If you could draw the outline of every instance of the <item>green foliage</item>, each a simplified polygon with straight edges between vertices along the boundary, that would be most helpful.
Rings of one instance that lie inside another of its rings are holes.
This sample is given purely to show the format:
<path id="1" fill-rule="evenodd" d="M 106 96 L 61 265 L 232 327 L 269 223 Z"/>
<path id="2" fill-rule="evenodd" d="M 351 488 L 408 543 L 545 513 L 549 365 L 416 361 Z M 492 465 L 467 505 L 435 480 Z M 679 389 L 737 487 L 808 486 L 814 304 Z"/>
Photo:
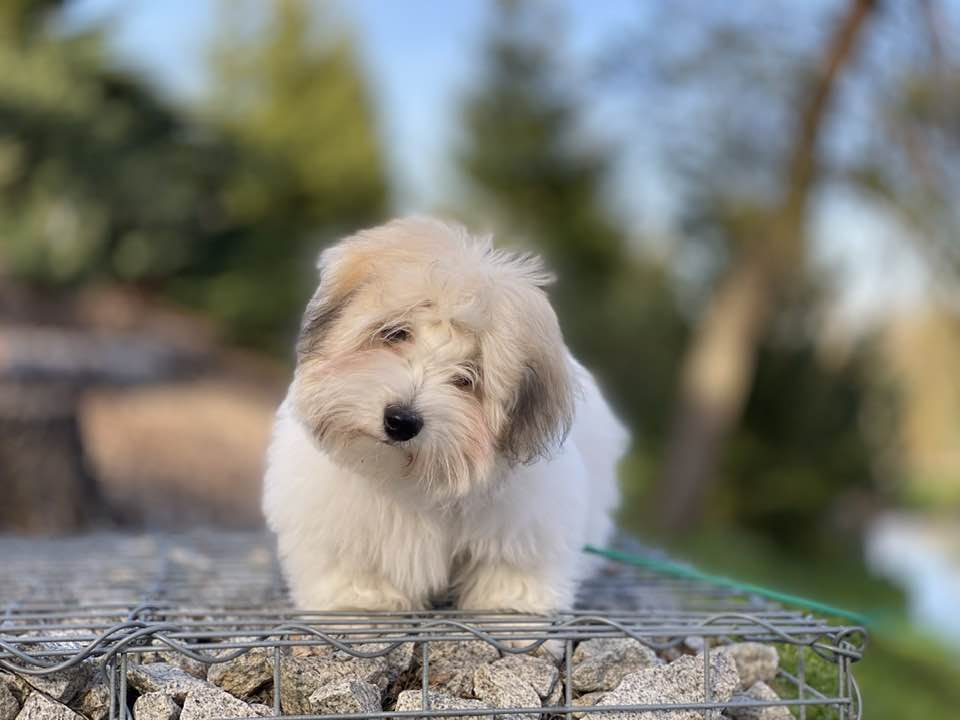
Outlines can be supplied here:
<path id="1" fill-rule="evenodd" d="M 260 33 L 225 37 L 218 47 L 216 83 L 224 90 L 204 119 L 165 103 L 138 77 L 111 68 L 98 33 L 66 37 L 48 30 L 36 3 L 25 3 L 23 12 L 0 14 L 0 136 L 0 231 L 6 239 L 0 256 L 9 273 L 33 283 L 64 285 L 104 278 L 144 284 L 210 314 L 233 339 L 276 349 L 288 346 L 300 310 L 315 280 L 311 262 L 322 241 L 382 217 L 387 197 L 378 141 L 360 72 L 346 36 L 315 38 L 317 20 L 308 4 L 291 0 L 271 6 L 271 19 Z M 231 4 L 224 16 L 238 17 L 240 8 Z"/>
<path id="2" fill-rule="evenodd" d="M 258 219 L 270 213 L 297 211 L 317 227 L 333 225 L 354 226 L 385 210 L 386 190 L 378 140 L 364 86 L 349 39 L 343 34 L 316 38 L 317 20 L 307 3 L 286 0 L 277 4 L 264 36 L 244 41 L 232 29 L 243 7 L 231 2 L 224 10 L 225 30 L 214 54 L 215 88 L 213 113 L 219 124 L 260 157 L 251 175 L 238 182 L 231 195 L 238 213 Z M 285 196 L 289 206 L 270 210 Z"/>
<path id="3" fill-rule="evenodd" d="M 736 525 L 757 532 L 777 542 L 807 553 L 828 522 L 835 526 L 844 501 L 852 503 L 855 493 L 867 494 L 874 486 L 870 447 L 860 427 L 868 382 L 864 361 L 857 356 L 836 367 L 827 367 L 809 342 L 790 343 L 770 341 L 762 348 L 754 383 L 741 424 L 727 450 L 723 469 L 725 481 L 715 490 L 708 519 L 716 523 Z"/>
<path id="4" fill-rule="evenodd" d="M 0 6 L 0 32 L 5 42 L 17 44 L 29 39 L 41 28 L 53 11 L 58 9 L 64 4 L 64 0 L 5 0 Z"/>
<path id="5" fill-rule="evenodd" d="M 188 138 L 185 123 L 134 77 L 109 68 L 103 54 L 101 37 L 96 34 L 64 38 L 37 31 L 8 42 L 0 40 L 0 113 L 0 230 L 6 240 L 2 252 L 11 272 L 36 282 L 62 284 L 109 276 L 127 280 L 148 280 L 172 275 L 188 265 L 193 244 L 205 235 L 204 221 L 217 215 L 211 176 L 215 173 L 216 153 L 202 138 Z"/>
<path id="6" fill-rule="evenodd" d="M 802 666 L 805 685 L 815 689 L 829 697 L 836 697 L 838 693 L 838 666 L 814 653 L 807 647 L 781 643 L 777 648 L 780 658 L 780 668 L 799 678 Z M 779 675 L 771 685 L 782 699 L 797 699 L 799 695 L 797 684 Z M 811 720 L 830 720 L 836 716 L 835 706 L 815 706 L 806 708 L 806 719 Z M 799 708 L 790 708 L 794 715 L 799 716 Z M 810 699 L 810 693 L 807 689 L 806 699 Z"/>
<path id="7" fill-rule="evenodd" d="M 501 218 L 505 226 L 525 233 L 547 257 L 560 276 L 552 295 L 569 343 L 588 366 L 596 370 L 621 415 L 630 422 L 638 445 L 624 467 L 625 491 L 624 520 L 645 528 L 652 508 L 649 491 L 659 471 L 659 453 L 673 409 L 678 368 L 687 332 L 673 296 L 673 281 L 664 268 L 633 249 L 601 200 L 611 161 L 606 154 L 572 142 L 579 131 L 576 94 L 566 86 L 555 43 L 546 41 L 542 29 L 551 21 L 532 3 L 503 4 L 489 41 L 487 72 L 465 109 L 466 140 L 460 161 L 479 205 Z M 843 366 L 827 367 L 819 361 L 807 326 L 818 296 L 810 291 L 798 297 L 788 316 L 777 322 L 787 330 L 763 344 L 756 379 L 742 423 L 730 442 L 723 469 L 724 479 L 709 502 L 711 521 L 738 525 L 796 547 L 811 542 L 823 529 L 825 512 L 839 493 L 870 487 L 869 451 L 858 422 L 866 393 L 864 365 L 857 358 Z M 716 233 L 734 238 L 751 233 L 757 224 L 751 213 L 733 212 L 732 207 L 760 207 L 763 197 L 749 196 L 743 183 L 729 189 L 721 181 L 726 171 L 713 165 L 687 177 L 689 182 L 704 181 L 690 192 L 695 202 L 686 212 Z M 703 153 L 703 163 L 730 157 Z"/>
<path id="8" fill-rule="evenodd" d="M 264 31 L 251 35 L 242 29 L 258 7 L 230 2 L 223 6 L 221 32 L 212 57 L 214 86 L 218 89 L 208 110 L 211 125 L 244 151 L 235 169 L 224 182 L 225 207 L 238 228 L 198 268 L 197 277 L 182 278 L 177 291 L 181 298 L 195 298 L 218 319 L 233 330 L 234 337 L 251 343 L 268 339 L 277 347 L 289 340 L 295 319 L 316 280 L 311 263 L 322 242 L 381 218 L 386 209 L 387 193 L 379 145 L 363 81 L 347 36 L 316 37 L 319 18 L 307 3 L 288 0 L 273 5 Z"/>
<path id="9" fill-rule="evenodd" d="M 879 629 L 873 636 L 863 661 L 853 668 L 864 696 L 865 716 L 879 720 L 899 720 L 903 718 L 922 718 L 926 720 L 953 720 L 960 705 L 960 686 L 956 683 L 960 673 L 960 658 L 955 650 L 951 653 L 941 646 L 937 638 L 919 633 L 904 623 Z"/>
<path id="10" fill-rule="evenodd" d="M 917 717 L 932 720 L 949 720 L 955 717 L 960 695 L 956 680 L 960 671 L 960 657 L 955 650 L 949 651 L 936 636 L 921 633 L 904 622 L 905 605 L 902 593 L 891 585 L 870 575 L 861 560 L 855 543 L 837 542 L 798 549 L 772 544 L 762 535 L 728 529 L 700 533 L 684 539 L 673 551 L 707 571 L 811 597 L 867 614 L 877 619 L 870 629 L 863 660 L 852 665 L 863 695 L 865 719 L 892 720 Z M 809 682 L 819 688 L 836 689 L 836 666 L 815 656 L 811 651 L 787 645 L 778 645 L 782 668 L 796 674 L 800 652 L 804 655 Z M 785 697 L 796 697 L 796 690 L 790 682 L 778 681 L 774 686 Z M 807 718 L 835 718 L 836 712 L 808 709 Z"/>

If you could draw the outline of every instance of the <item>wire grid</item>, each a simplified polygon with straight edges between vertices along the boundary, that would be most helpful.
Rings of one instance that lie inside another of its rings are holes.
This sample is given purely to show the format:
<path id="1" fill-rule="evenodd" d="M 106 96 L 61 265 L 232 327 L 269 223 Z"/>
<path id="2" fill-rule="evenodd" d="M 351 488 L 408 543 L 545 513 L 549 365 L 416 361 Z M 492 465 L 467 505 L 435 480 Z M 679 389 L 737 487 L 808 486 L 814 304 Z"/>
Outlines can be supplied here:
<path id="1" fill-rule="evenodd" d="M 297 647 L 331 647 L 357 658 L 382 657 L 411 642 L 419 665 L 417 685 L 422 689 L 423 710 L 317 715 L 332 720 L 359 718 L 481 716 L 565 717 L 615 714 L 615 718 L 668 718 L 685 716 L 642 714 L 646 711 L 693 711 L 693 717 L 715 717 L 731 703 L 716 702 L 711 677 L 711 651 L 733 641 L 752 641 L 795 648 L 795 664 L 777 671 L 782 700 L 738 700 L 738 708 L 788 706 L 796 717 L 859 720 L 862 714 L 860 694 L 850 666 L 862 657 L 866 636 L 859 626 L 830 624 L 810 614 L 791 610 L 759 597 L 697 581 L 665 577 L 650 571 L 609 561 L 581 588 L 576 609 L 550 616 L 440 609 L 422 613 L 345 613 L 300 611 L 290 603 L 270 539 L 260 534 L 207 534 L 134 538 L 103 535 L 64 541 L 0 539 L 0 667 L 23 677 L 52 676 L 84 662 L 98 662 L 110 686 L 110 719 L 129 717 L 128 667 L 149 651 L 174 652 L 208 665 L 227 662 L 260 647 L 273 650 L 273 717 L 284 717 L 281 706 L 282 662 Z M 484 640 L 503 654 L 533 653 L 548 641 L 565 649 L 559 667 L 564 690 L 558 703 L 547 706 L 450 710 L 430 709 L 430 653 L 434 642 Z M 631 637 L 662 653 L 702 647 L 704 690 L 702 703 L 592 706 L 574 704 L 571 660 L 576 643 L 586 639 Z M 829 681 L 806 670 L 812 661 L 832 666 Z M 642 555 L 654 552 L 628 539 L 619 541 L 622 548 Z"/>

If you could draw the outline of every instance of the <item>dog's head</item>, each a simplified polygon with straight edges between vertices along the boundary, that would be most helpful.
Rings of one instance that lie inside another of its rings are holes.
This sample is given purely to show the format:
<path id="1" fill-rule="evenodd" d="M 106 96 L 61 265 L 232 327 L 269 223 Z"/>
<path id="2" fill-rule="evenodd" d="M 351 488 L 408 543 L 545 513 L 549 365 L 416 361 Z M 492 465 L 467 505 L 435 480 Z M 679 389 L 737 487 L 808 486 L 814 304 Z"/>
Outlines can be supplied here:
<path id="1" fill-rule="evenodd" d="M 500 468 L 545 457 L 561 442 L 571 424 L 573 409 L 573 379 L 557 319 L 541 287 L 551 280 L 537 257 L 494 250 L 489 238 L 473 239 L 464 228 L 425 218 L 407 218 L 356 234 L 325 251 L 320 258 L 320 285 L 306 310 L 297 349 L 298 361 L 291 396 L 294 412 L 320 445 L 337 462 L 377 481 L 414 483 L 437 499 L 461 497 L 494 481 Z"/>

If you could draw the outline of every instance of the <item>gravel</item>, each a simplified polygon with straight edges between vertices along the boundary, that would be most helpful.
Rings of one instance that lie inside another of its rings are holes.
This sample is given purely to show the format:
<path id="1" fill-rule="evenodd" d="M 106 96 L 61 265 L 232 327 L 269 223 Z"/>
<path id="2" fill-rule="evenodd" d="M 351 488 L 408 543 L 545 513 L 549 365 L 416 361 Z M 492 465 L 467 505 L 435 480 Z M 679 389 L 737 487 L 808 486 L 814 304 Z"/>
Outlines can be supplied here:
<path id="1" fill-rule="evenodd" d="M 736 704 L 744 700 L 769 702 L 779 700 L 777 693 L 765 683 L 757 682 L 742 694 L 735 695 L 725 713 L 735 720 L 793 720 L 793 715 L 786 706 L 742 707 Z"/>
<path id="2" fill-rule="evenodd" d="M 632 704 L 689 704 L 705 702 L 704 689 L 704 657 L 686 655 L 666 665 L 652 667 L 626 675 L 618 686 L 598 702 L 596 706 Z M 710 654 L 710 670 L 713 693 L 712 701 L 723 703 L 731 698 L 739 683 L 736 667 L 730 656 L 723 653 L 715 652 Z M 704 712 L 696 710 L 670 710 L 666 711 L 652 711 L 643 715 L 644 720 L 702 720 Z M 638 713 L 622 712 L 612 712 L 604 715 L 606 720 L 632 720 Z M 707 713 L 707 717 L 718 718 L 719 713 Z"/>
<path id="3" fill-rule="evenodd" d="M 30 686 L 20 677 L 0 671 L 0 686 L 6 689 L 21 706 L 31 691 Z"/>
<path id="4" fill-rule="evenodd" d="M 597 691 L 595 692 L 587 693 L 573 698 L 573 704 L 576 706 L 593 706 L 599 703 L 609 693 L 606 691 Z M 589 715 L 589 713 L 579 712 L 573 712 L 572 715 L 576 718 L 581 718 Z"/>
<path id="5" fill-rule="evenodd" d="M 308 655 L 282 654 L 280 703 L 284 714 L 378 713 L 384 710 L 421 711 L 421 690 L 409 688 L 420 681 L 420 653 L 413 643 L 406 643 L 382 657 L 356 658 L 332 647 L 317 647 Z M 128 663 L 128 681 L 132 692 L 134 720 L 194 720 L 256 717 L 272 714 L 272 709 L 259 703 L 273 696 L 274 650 L 257 648 L 227 662 L 211 665 L 204 680 L 180 666 L 165 662 Z M 445 710 L 548 707 L 563 704 L 564 684 L 561 672 L 550 660 L 525 654 L 504 654 L 483 641 L 442 641 L 430 646 L 431 708 Z M 574 702 L 575 706 L 670 703 L 699 703 L 704 701 L 703 655 L 684 654 L 666 664 L 650 649 L 632 638 L 602 638 L 579 642 L 571 658 Z M 55 698 L 34 690 L 23 679 L 0 672 L 0 720 L 105 720 L 109 710 L 109 689 L 92 663 L 86 662 L 57 678 L 28 679 L 34 685 L 52 689 Z M 740 643 L 713 650 L 710 655 L 713 701 L 730 704 L 725 714 L 733 720 L 790 720 L 791 714 L 783 707 L 752 708 L 742 705 L 749 700 L 776 701 L 775 692 L 759 678 L 772 678 L 779 664 L 774 650 L 758 643 Z M 644 720 L 702 720 L 704 712 L 673 710 L 644 713 Z M 604 719 L 633 720 L 637 713 L 609 712 Z M 527 720 L 527 715 L 503 713 L 503 720 Z M 159 654 L 144 653 L 143 657 L 159 660 Z M 719 718 L 719 712 L 710 712 L 706 717 Z"/>
<path id="6" fill-rule="evenodd" d="M 66 706 L 35 691 L 27 699 L 18 715 L 16 720 L 84 720 L 84 718 Z"/>
<path id="7" fill-rule="evenodd" d="M 541 706 L 541 699 L 536 690 L 527 682 L 509 669 L 492 665 L 482 665 L 475 670 L 474 681 L 474 690 L 476 697 L 490 707 L 501 708 L 527 708 Z M 513 715 L 505 714 L 497 717 L 512 720 L 521 720 L 526 715 Z"/>
<path id="8" fill-rule="evenodd" d="M 382 710 L 380 689 L 376 685 L 357 679 L 342 679 L 327 684 L 314 691 L 309 697 L 306 704 L 311 714 L 354 713 L 368 713 Z"/>
<path id="9" fill-rule="evenodd" d="M 577 647 L 572 658 L 573 667 L 572 682 L 574 690 L 583 693 L 601 690 L 612 690 L 617 687 L 626 675 L 657 665 L 660 661 L 654 651 L 632 638 L 600 638 L 583 641 Z"/>
<path id="10" fill-rule="evenodd" d="M 273 556 L 257 542 L 211 535 L 210 547 L 244 548 L 243 567 L 263 567 L 263 583 L 236 582 L 228 564 L 219 564 L 216 548 L 207 556 L 202 542 L 185 552 L 165 552 L 156 539 L 120 550 L 114 537 L 64 550 L 64 545 L 51 545 L 50 555 L 71 559 L 51 590 L 39 589 L 37 598 L 58 597 L 84 604 L 126 602 L 116 593 L 144 582 L 151 587 L 172 567 L 186 589 L 201 588 L 203 595 L 176 595 L 179 586 L 171 585 L 171 602 L 213 608 L 262 602 L 262 607 L 282 607 L 282 583 L 267 572 Z M 128 679 L 135 720 L 192 720 L 271 716 L 274 686 L 274 649 L 257 647 L 234 659 L 209 666 L 159 644 L 135 649 L 128 657 Z M 422 646 L 408 641 L 380 658 L 357 658 L 331 647 L 311 647 L 307 653 L 282 652 L 280 707 L 286 715 L 421 710 Z M 431 709 L 466 711 L 514 707 L 542 708 L 564 704 L 562 653 L 549 653 L 551 643 L 562 649 L 564 642 L 545 643 L 531 654 L 503 652 L 482 640 L 432 641 L 429 652 Z M 571 658 L 573 703 L 580 706 L 630 704 L 703 702 L 703 646 L 702 637 L 682 638 L 659 655 L 636 639 L 611 637 L 574 642 Z M 97 660 L 90 659 L 52 677 L 18 676 L 0 671 L 0 720 L 107 720 L 110 694 Z M 733 720 L 792 720 L 784 707 L 749 708 L 746 701 L 772 702 L 777 696 L 769 686 L 780 664 L 775 647 L 746 641 L 710 650 L 713 699 L 729 705 L 723 714 Z M 622 608 L 660 600 L 639 596 L 643 589 L 625 582 L 598 586 L 587 602 L 594 608 Z M 671 711 L 643 713 L 642 720 L 701 720 L 720 717 L 719 712 Z M 133 549 L 138 560 L 126 562 L 117 577 L 103 571 L 104 556 L 130 557 Z M 42 546 L 32 541 L 16 546 L 20 575 L 33 565 L 28 553 Z M 237 622 L 225 615 L 209 616 L 202 610 L 186 616 L 193 624 Z M 80 648 L 72 627 L 57 641 L 59 651 Z M 611 712 L 596 716 L 605 720 L 634 720 L 638 713 Z M 537 713 L 512 716 L 508 720 L 537 720 Z M 68 623 L 81 627 L 91 620 L 80 616 Z M 364 650 L 388 649 L 386 645 L 366 644 Z M 465 716 L 470 720 L 486 720 L 491 716 Z M 124 614 L 102 623 L 123 622 Z M 167 540 L 175 549 L 179 540 Z"/>
<path id="11" fill-rule="evenodd" d="M 740 678 L 739 689 L 744 690 L 751 688 L 758 682 L 767 683 L 772 682 L 777 673 L 779 665 L 779 656 L 775 647 L 755 642 L 743 642 L 725 646 L 720 650 L 730 655 L 735 662 Z"/>
<path id="12" fill-rule="evenodd" d="M 411 642 L 407 642 L 401 644 L 387 654 L 387 661 L 391 673 L 397 676 L 410 670 L 414 665 L 414 655 L 416 648 L 415 643 Z M 364 649 L 370 651 L 379 646 L 371 644 L 364 647 Z"/>
<path id="13" fill-rule="evenodd" d="M 500 659 L 500 655 L 496 648 L 483 641 L 443 641 L 430 644 L 429 661 L 429 683 L 431 687 L 457 697 L 474 697 L 474 673 L 480 667 Z"/>
<path id="14" fill-rule="evenodd" d="M 272 684 L 274 677 L 274 651 L 269 648 L 255 648 L 240 656 L 225 662 L 211 665 L 207 673 L 207 680 L 215 685 L 237 697 L 243 699 L 253 696 L 267 685 Z"/>
<path id="15" fill-rule="evenodd" d="M 488 706 L 478 700 L 461 698 L 437 691 L 429 691 L 428 696 L 431 709 L 442 710 L 486 709 Z M 422 696 L 422 690 L 405 690 L 398 695 L 395 711 L 414 711 L 423 709 Z M 461 717 L 460 720 L 488 720 L 489 716 L 473 716 L 467 715 Z"/>
<path id="16" fill-rule="evenodd" d="M 28 685 L 41 692 L 49 698 L 63 704 L 71 703 L 80 693 L 90 683 L 97 673 L 97 666 L 92 661 L 84 661 L 70 668 L 51 676 L 25 676 L 25 681 Z"/>
<path id="17" fill-rule="evenodd" d="M 238 699 L 226 692 L 210 685 L 193 687 L 187 694 L 178 720 L 208 720 L 212 718 L 237 718 L 258 717 L 257 711 L 250 705 Z"/>
<path id="18" fill-rule="evenodd" d="M 166 663 L 183 671 L 201 680 L 207 679 L 208 665 L 204 663 L 174 651 L 155 651 L 157 652 L 144 653 L 140 661 L 144 664 L 148 664 L 160 662 Z"/>
<path id="19" fill-rule="evenodd" d="M 178 703 L 184 702 L 187 694 L 193 689 L 210 687 L 207 683 L 180 669 L 166 663 L 159 663 L 145 664 L 131 663 L 128 669 L 128 684 L 140 693 L 163 692 L 169 695 Z"/>
<path id="20" fill-rule="evenodd" d="M 560 675 L 559 670 L 549 661 L 542 658 L 526 655 L 510 654 L 492 663 L 491 667 L 506 669 L 531 686 L 543 701 L 555 694 L 560 685 L 559 679 Z"/>
<path id="21" fill-rule="evenodd" d="M 134 720 L 178 720 L 181 713 L 181 708 L 168 693 L 160 691 L 144 693 L 134 702 L 133 712 Z"/>
<path id="22" fill-rule="evenodd" d="M 19 712 L 21 706 L 19 701 L 12 689 L 0 679 L 0 720 L 13 720 Z"/>
<path id="23" fill-rule="evenodd" d="M 110 688 L 106 681 L 98 674 L 80 694 L 73 707 L 81 714 L 89 720 L 108 720 L 110 711 Z"/>
<path id="24" fill-rule="evenodd" d="M 393 673 L 386 657 L 364 658 L 354 658 L 342 652 L 327 648 L 328 652 L 321 654 L 302 657 L 292 656 L 284 657 L 281 666 L 281 706 L 286 714 L 311 714 L 311 698 L 321 689 L 340 680 L 359 680 L 376 688 L 378 693 L 389 686 Z"/>

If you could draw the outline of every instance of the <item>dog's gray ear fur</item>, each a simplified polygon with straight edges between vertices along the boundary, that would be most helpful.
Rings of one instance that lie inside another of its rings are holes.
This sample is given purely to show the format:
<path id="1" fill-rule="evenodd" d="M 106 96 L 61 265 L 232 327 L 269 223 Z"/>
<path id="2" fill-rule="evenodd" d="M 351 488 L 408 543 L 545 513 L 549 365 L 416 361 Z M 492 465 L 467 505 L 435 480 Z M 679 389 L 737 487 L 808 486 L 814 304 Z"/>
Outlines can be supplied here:
<path id="1" fill-rule="evenodd" d="M 528 464 L 549 456 L 564 440 L 571 427 L 574 411 L 574 388 L 569 365 L 565 357 L 551 358 L 545 357 L 525 364 L 508 417 L 508 422 L 501 449 L 510 462 Z"/>
<path id="2" fill-rule="evenodd" d="M 298 357 L 318 351 L 330 327 L 342 314 L 352 297 L 361 277 L 358 271 L 362 264 L 352 251 L 350 238 L 322 251 L 317 261 L 319 280 L 319 286 L 308 304 L 304 313 L 297 342 L 297 351 Z"/>
<path id="3" fill-rule="evenodd" d="M 321 285 L 309 302 L 304 313 L 297 342 L 297 355 L 301 356 L 314 352 L 320 347 L 330 326 L 341 316 L 350 299 L 350 294 L 339 297 L 331 297 Z"/>

